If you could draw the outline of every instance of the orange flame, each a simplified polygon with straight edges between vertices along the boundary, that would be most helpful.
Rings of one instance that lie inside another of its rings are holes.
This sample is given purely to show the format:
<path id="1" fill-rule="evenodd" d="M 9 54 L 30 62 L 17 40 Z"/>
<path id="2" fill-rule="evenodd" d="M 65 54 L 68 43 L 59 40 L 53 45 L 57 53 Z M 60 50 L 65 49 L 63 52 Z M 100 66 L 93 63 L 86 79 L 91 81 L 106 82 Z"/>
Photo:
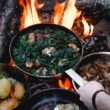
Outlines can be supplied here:
<path id="1" fill-rule="evenodd" d="M 76 0 L 69 0 L 68 3 L 66 10 L 65 10 L 62 22 L 62 25 L 70 29 L 72 29 L 72 27 L 74 23 L 75 19 L 81 15 L 81 11 L 78 10 L 75 6 L 75 4 Z"/>
<path id="2" fill-rule="evenodd" d="M 86 18 L 82 17 L 82 22 L 84 26 L 84 33 L 83 33 L 85 37 L 90 36 L 88 35 L 92 35 L 94 27 L 93 25 L 89 25 L 85 19 Z"/>
<path id="3" fill-rule="evenodd" d="M 34 1 L 35 2 L 35 6 L 39 9 L 43 7 L 45 3 L 45 2 L 39 4 L 37 1 L 38 0 Z"/>
<path id="4" fill-rule="evenodd" d="M 54 10 L 54 23 L 57 24 L 61 24 L 62 18 L 64 11 L 65 6 L 65 2 L 61 3 L 56 2 L 56 4 Z"/>
<path id="5" fill-rule="evenodd" d="M 84 26 L 84 36 L 88 36 L 89 34 L 90 28 L 88 24 L 84 18 L 82 18 L 82 22 Z"/>
<path id="6" fill-rule="evenodd" d="M 12 59 L 11 59 L 9 64 L 13 66 L 13 67 L 17 67 L 16 66 L 13 61 Z"/>
<path id="7" fill-rule="evenodd" d="M 22 1 L 24 0 L 20 0 L 20 4 L 23 8 L 23 13 L 21 14 L 23 14 L 21 18 L 21 25 L 20 29 L 22 30 L 22 29 L 34 24 L 41 23 L 41 22 L 38 15 L 37 10 L 36 8 L 39 8 L 40 7 L 44 5 L 42 4 L 43 5 L 39 4 L 39 7 L 38 7 L 38 3 L 35 3 L 38 1 L 34 0 L 26 0 L 26 4 Z"/>
<path id="8" fill-rule="evenodd" d="M 67 78 L 65 78 L 64 84 L 60 78 L 59 80 L 58 83 L 59 81 L 59 86 L 64 89 L 70 89 L 71 85 L 71 83 L 69 79 Z"/>
<path id="9" fill-rule="evenodd" d="M 80 17 L 81 19 L 81 14 L 82 12 L 78 10 L 75 6 L 75 4 L 76 0 L 68 0 L 66 3 L 66 1 L 62 3 L 56 2 L 56 4 L 54 8 L 54 12 L 52 17 L 50 21 L 53 23 L 65 26 L 66 27 L 69 29 L 72 29 L 73 26 L 76 18 Z M 39 17 L 38 13 L 38 9 L 39 9 L 44 6 L 44 3 L 46 2 L 40 3 L 38 3 L 37 0 L 20 0 L 20 5 L 23 7 L 23 11 L 21 19 L 21 24 L 20 28 L 21 30 L 29 26 L 34 24 L 41 23 L 40 17 Z M 84 18 L 83 16 L 82 18 L 82 22 L 84 26 L 84 38 L 89 37 L 87 36 L 92 35 L 94 27 L 93 25 L 88 24 Z"/>
<path id="10" fill-rule="evenodd" d="M 93 33 L 94 27 L 91 23 L 90 28 L 91 30 L 90 35 L 94 34 Z"/>

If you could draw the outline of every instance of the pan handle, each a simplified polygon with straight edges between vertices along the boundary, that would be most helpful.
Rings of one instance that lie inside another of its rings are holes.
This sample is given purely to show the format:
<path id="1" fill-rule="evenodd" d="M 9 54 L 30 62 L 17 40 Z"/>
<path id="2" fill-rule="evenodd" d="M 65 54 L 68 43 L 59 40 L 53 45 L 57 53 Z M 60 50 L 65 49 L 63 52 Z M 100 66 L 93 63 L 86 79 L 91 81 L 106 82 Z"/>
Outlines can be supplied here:
<path id="1" fill-rule="evenodd" d="M 35 85 L 30 88 L 29 92 L 30 96 L 33 94 L 46 89 L 49 89 L 51 87 L 46 83 L 42 83 Z"/>

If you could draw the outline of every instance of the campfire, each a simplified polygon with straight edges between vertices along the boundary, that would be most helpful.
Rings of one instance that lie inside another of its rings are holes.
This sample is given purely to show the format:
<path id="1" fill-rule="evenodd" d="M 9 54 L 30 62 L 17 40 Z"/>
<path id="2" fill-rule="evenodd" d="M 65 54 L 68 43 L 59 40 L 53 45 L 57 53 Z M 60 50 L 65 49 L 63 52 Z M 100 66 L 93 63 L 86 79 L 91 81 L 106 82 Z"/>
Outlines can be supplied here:
<path id="1" fill-rule="evenodd" d="M 1 41 L 0 45 L 1 49 L 0 55 L 1 57 L 1 61 L 9 63 L 9 60 L 11 65 L 15 66 L 12 60 L 10 61 L 9 57 L 8 56 L 8 49 L 10 41 L 12 36 L 16 35 L 19 31 L 32 25 L 38 24 L 41 23 L 51 23 L 61 25 L 69 29 L 73 32 L 81 39 L 84 46 L 84 55 L 86 55 L 93 52 L 100 51 L 108 51 L 110 48 L 109 44 L 110 32 L 110 19 L 109 21 L 110 15 L 109 11 L 110 3 L 108 3 L 109 5 L 107 9 L 107 3 L 104 3 L 100 0 L 95 3 L 89 0 L 88 1 L 84 0 L 51 0 L 53 1 L 45 0 L 46 1 L 38 0 L 8 0 L 6 4 L 4 5 L 0 5 L 1 9 L 5 9 L 4 11 L 5 15 L 1 14 L 0 17 L 0 26 L 1 24 L 0 33 Z M 69 78 L 64 77 L 56 80 L 59 86 L 59 87 L 67 89 L 74 90 L 72 86 L 71 81 Z M 5 39 L 9 39 L 6 41 L 5 43 Z M 7 8 L 5 7 L 9 7 L 9 9 Z M 97 43 L 100 42 L 100 44 Z M 8 12 L 6 11 L 9 10 Z"/>
<path id="2" fill-rule="evenodd" d="M 82 11 L 78 10 L 75 6 L 76 0 L 71 0 L 65 1 L 61 3 L 60 3 L 57 1 L 56 1 L 53 9 L 53 13 L 51 14 L 49 18 L 46 18 L 49 20 L 43 21 L 43 20 L 41 16 L 41 15 L 40 11 L 45 4 L 45 2 L 40 3 L 36 0 L 26 0 L 26 2 L 25 4 L 23 0 L 20 0 L 20 4 L 23 8 L 23 12 L 21 17 L 21 21 L 20 30 L 21 30 L 29 26 L 40 23 L 52 23 L 61 25 L 65 27 L 66 27 L 71 30 L 78 36 L 79 32 L 78 33 L 76 32 L 75 31 L 76 28 L 83 31 L 82 35 L 78 37 L 84 38 L 90 35 L 92 35 L 94 27 L 91 23 L 88 23 L 82 14 Z M 76 22 L 79 22 L 80 26 L 81 27 L 78 27 L 78 23 Z"/>
<path id="3" fill-rule="evenodd" d="M 71 0 L 60 2 L 56 1 L 52 10 L 51 9 L 52 13 L 44 21 L 44 19 L 40 12 L 46 3 L 44 2 L 40 2 L 36 0 L 26 0 L 26 2 L 25 2 L 22 0 L 19 1 L 20 4 L 23 8 L 23 12 L 21 17 L 21 21 L 20 30 L 21 30 L 29 26 L 40 23 L 52 23 L 56 24 L 61 25 L 73 31 L 79 38 L 84 39 L 88 38 L 89 37 L 93 34 L 94 26 L 92 23 L 93 22 L 88 22 L 85 17 L 82 10 L 77 9 L 75 5 L 76 1 L 77 0 Z M 62 78 L 64 79 L 59 79 L 58 82 L 59 86 L 62 88 L 73 90 L 74 90 L 72 86 L 71 81 L 69 78 Z M 46 14 L 44 13 L 43 13 L 44 15 Z"/>

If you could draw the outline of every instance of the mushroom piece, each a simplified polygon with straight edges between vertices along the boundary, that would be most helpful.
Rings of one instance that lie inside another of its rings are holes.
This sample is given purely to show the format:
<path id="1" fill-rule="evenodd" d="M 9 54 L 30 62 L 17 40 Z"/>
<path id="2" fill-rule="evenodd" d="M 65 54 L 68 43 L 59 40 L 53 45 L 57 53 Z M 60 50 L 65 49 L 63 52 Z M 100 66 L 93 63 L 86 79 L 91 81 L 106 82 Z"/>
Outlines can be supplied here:
<path id="1" fill-rule="evenodd" d="M 69 45 L 68 43 L 68 47 L 72 48 L 77 49 L 77 45 L 75 44 L 70 43 Z"/>
<path id="2" fill-rule="evenodd" d="M 34 65 L 37 69 L 41 67 L 41 63 L 40 65 L 39 59 L 38 61 L 37 58 Z"/>
<path id="3" fill-rule="evenodd" d="M 37 41 L 43 41 L 44 39 L 44 37 L 42 33 L 37 33 L 37 35 L 36 33 Z"/>
<path id="4" fill-rule="evenodd" d="M 11 84 L 9 80 L 5 78 L 4 78 L 0 80 L 0 99 L 4 99 L 9 96 L 9 95 L 11 88 Z"/>
<path id="5" fill-rule="evenodd" d="M 35 37 L 34 33 L 29 33 L 28 38 L 28 43 L 31 44 L 35 41 Z"/>
<path id="6" fill-rule="evenodd" d="M 43 67 L 42 72 L 43 75 L 46 76 L 47 70 L 47 68 Z"/>
<path id="7" fill-rule="evenodd" d="M 56 49 L 55 47 L 49 47 L 42 50 L 42 55 L 47 55 L 51 56 L 51 53 L 53 53 L 57 50 Z"/>
<path id="8" fill-rule="evenodd" d="M 33 63 L 29 61 L 28 60 L 25 64 L 27 68 L 31 68 L 33 65 Z"/>
<path id="9" fill-rule="evenodd" d="M 89 67 L 88 71 L 91 75 L 95 75 L 96 77 L 97 73 L 97 70 L 92 66 L 90 67 Z"/>
<path id="10" fill-rule="evenodd" d="M 56 75 L 57 73 L 55 69 L 53 69 L 51 73 L 52 75 Z"/>

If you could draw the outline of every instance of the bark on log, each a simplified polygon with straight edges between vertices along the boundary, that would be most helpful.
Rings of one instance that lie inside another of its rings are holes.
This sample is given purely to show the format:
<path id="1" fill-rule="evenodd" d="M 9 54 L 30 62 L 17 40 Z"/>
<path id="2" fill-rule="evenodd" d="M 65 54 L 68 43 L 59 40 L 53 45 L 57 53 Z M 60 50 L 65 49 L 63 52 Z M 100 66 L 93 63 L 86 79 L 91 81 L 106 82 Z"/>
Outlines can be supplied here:
<path id="1" fill-rule="evenodd" d="M 85 56 L 91 53 L 103 51 L 110 51 L 110 49 L 109 42 L 110 38 L 109 38 L 106 36 L 100 36 L 94 35 L 92 36 L 91 36 L 84 41 L 82 41 L 83 46 L 84 50 L 84 56 Z"/>
<path id="2" fill-rule="evenodd" d="M 20 21 L 19 23 L 20 17 L 20 10 L 21 12 L 20 7 L 18 1 L 19 0 L 0 0 L 0 10 L 1 8 L 0 13 L 0 62 L 8 62 L 9 60 L 9 47 L 10 41 L 13 36 L 18 33 L 19 29 Z"/>
<path id="3" fill-rule="evenodd" d="M 110 16 L 110 0 L 76 0 L 76 4 L 75 4 L 77 8 L 83 11 L 83 15 L 89 18 L 90 20 L 91 18 L 93 22 L 93 20 L 97 21 L 102 18 L 106 15 L 106 16 Z"/>

